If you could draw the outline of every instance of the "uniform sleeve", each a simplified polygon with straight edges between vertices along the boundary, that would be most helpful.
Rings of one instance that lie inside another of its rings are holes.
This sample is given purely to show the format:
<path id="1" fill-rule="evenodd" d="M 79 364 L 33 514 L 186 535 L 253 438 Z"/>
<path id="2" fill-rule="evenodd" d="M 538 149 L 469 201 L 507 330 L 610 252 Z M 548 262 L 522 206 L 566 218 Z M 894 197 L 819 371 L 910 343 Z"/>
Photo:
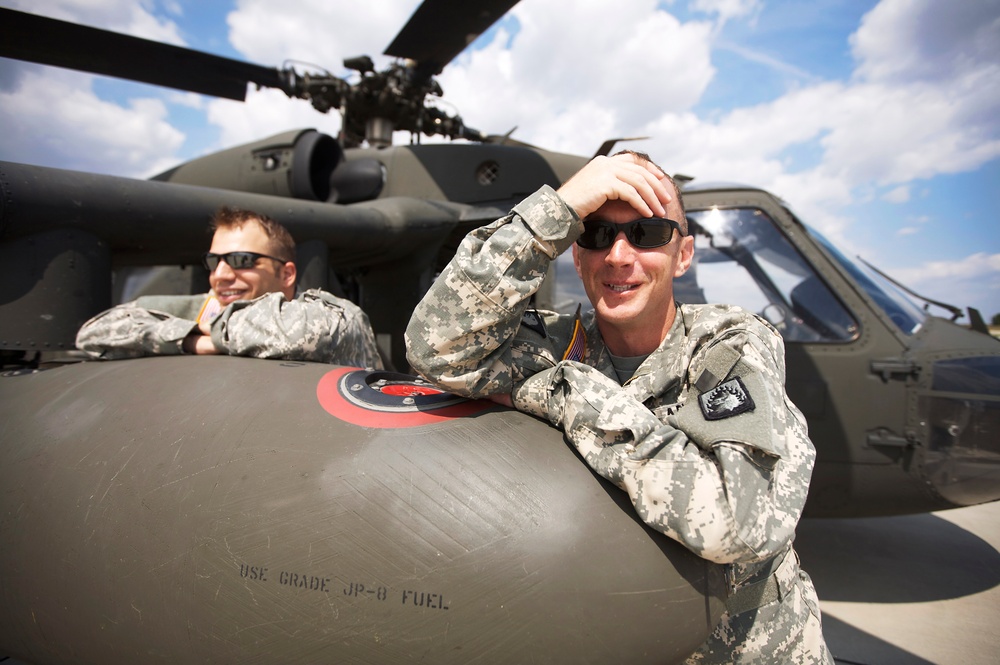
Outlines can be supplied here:
<path id="1" fill-rule="evenodd" d="M 383 365 L 367 315 L 353 303 L 319 290 L 309 290 L 290 302 L 280 293 L 271 293 L 251 301 L 240 301 L 230 304 L 211 324 L 211 337 L 216 347 L 231 355 L 331 363 L 356 367 L 382 369 Z"/>
<path id="2" fill-rule="evenodd" d="M 85 323 L 78 332 L 75 346 L 92 357 L 102 359 L 122 359 L 156 355 L 173 355 L 183 353 L 182 345 L 184 338 L 196 328 L 197 322 L 177 317 L 162 311 L 139 307 L 134 302 L 119 305 L 97 315 Z"/>
<path id="3" fill-rule="evenodd" d="M 717 563 L 750 563 L 765 560 L 790 544 L 805 500 L 815 455 L 800 412 L 786 399 L 782 385 L 771 380 L 766 346 L 747 339 L 738 344 L 744 351 L 741 383 L 754 400 L 753 409 L 718 420 L 708 420 L 696 394 L 663 422 L 621 387 L 591 367 L 566 362 L 526 380 L 514 393 L 515 406 L 561 427 L 592 469 L 627 492 L 637 512 L 648 525 L 675 539 L 699 556 Z"/>
<path id="4" fill-rule="evenodd" d="M 415 309 L 406 331 L 408 360 L 415 371 L 444 389 L 469 397 L 511 392 L 516 378 L 512 346 L 527 304 L 544 279 L 551 261 L 572 244 L 582 229 L 582 222 L 547 185 L 515 207 L 511 214 L 489 225 L 472 231 L 463 241 L 454 257 Z"/>

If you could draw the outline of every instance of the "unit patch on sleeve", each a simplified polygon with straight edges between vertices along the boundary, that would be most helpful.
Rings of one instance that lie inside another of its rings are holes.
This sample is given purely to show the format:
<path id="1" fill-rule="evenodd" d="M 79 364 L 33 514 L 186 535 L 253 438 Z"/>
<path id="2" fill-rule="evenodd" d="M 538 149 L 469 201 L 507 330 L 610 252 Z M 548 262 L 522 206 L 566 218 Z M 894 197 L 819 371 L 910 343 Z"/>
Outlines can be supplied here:
<path id="1" fill-rule="evenodd" d="M 522 317 L 521 325 L 532 330 L 541 336 L 543 339 L 547 337 L 547 334 L 543 320 L 536 310 L 533 308 L 525 311 Z"/>
<path id="2" fill-rule="evenodd" d="M 698 399 L 701 410 L 706 420 L 719 420 L 740 414 L 754 409 L 755 405 L 742 380 L 737 377 L 723 383 L 712 389 L 699 395 Z"/>

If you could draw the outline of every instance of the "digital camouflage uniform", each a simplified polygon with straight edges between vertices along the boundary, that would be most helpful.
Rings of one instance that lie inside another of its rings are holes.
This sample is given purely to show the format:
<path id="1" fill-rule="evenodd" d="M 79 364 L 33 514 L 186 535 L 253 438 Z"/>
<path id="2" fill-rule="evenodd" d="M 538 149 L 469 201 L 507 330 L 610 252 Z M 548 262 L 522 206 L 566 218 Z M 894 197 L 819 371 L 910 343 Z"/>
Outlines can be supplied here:
<path id="1" fill-rule="evenodd" d="M 673 325 L 659 347 L 645 359 L 631 379 L 620 385 L 591 311 L 583 317 L 533 311 L 528 304 L 554 258 L 576 241 L 583 223 L 547 186 L 515 207 L 511 214 L 471 233 L 414 312 L 406 334 L 409 359 L 416 371 L 445 389 L 471 397 L 511 393 L 516 407 L 559 426 L 593 469 L 628 493 L 641 519 L 702 557 L 724 566 L 730 594 L 726 611 L 709 640 L 687 660 L 691 663 L 833 663 L 822 636 L 819 606 L 812 582 L 800 568 L 791 542 L 806 496 L 815 457 L 803 416 L 784 394 L 784 343 L 769 324 L 737 307 L 721 305 L 679 305 Z"/>
<path id="2" fill-rule="evenodd" d="M 102 312 L 84 324 L 77 335 L 76 346 L 94 358 L 119 359 L 147 356 L 183 354 L 182 344 L 185 337 L 197 328 L 199 316 L 211 322 L 211 340 L 220 353 L 238 356 L 320 362 L 379 369 L 383 367 L 367 315 L 354 303 L 318 289 L 310 289 L 289 302 L 281 292 L 272 292 L 251 301 L 238 301 L 220 309 L 212 294 L 185 296 L 145 296 Z M 222 311 L 216 313 L 210 308 L 213 304 Z"/>

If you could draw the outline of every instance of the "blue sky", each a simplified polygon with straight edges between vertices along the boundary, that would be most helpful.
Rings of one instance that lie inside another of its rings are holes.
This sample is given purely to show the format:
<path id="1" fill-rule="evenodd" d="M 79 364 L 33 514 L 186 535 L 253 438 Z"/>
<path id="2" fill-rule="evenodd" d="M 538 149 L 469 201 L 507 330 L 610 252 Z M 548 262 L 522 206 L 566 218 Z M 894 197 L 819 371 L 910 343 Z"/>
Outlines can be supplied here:
<path id="1" fill-rule="evenodd" d="M 440 77 L 446 108 L 459 112 L 469 125 L 496 134 L 516 129 L 514 137 L 558 151 L 590 154 L 609 136 L 650 136 L 632 147 L 649 152 L 665 168 L 704 180 L 741 181 L 771 189 L 848 253 L 858 254 L 927 297 L 978 308 L 988 318 L 1000 312 L 1000 233 L 994 220 L 1000 193 L 1000 0 L 951 3 L 934 0 L 778 0 L 620 0 L 615 3 L 584 3 L 577 0 L 522 0 L 502 22 L 451 64 Z M 245 104 L 0 60 L 0 159 L 145 178 L 192 157 L 301 126 L 333 133 L 340 127 L 338 115 L 322 115 L 276 91 L 251 91 Z M 416 8 L 418 0 L 371 0 L 365 3 L 249 0 L 0 0 L 0 5 L 169 42 L 272 67 L 289 57 L 319 64 L 337 73 L 342 58 L 367 53 L 376 58 Z"/>

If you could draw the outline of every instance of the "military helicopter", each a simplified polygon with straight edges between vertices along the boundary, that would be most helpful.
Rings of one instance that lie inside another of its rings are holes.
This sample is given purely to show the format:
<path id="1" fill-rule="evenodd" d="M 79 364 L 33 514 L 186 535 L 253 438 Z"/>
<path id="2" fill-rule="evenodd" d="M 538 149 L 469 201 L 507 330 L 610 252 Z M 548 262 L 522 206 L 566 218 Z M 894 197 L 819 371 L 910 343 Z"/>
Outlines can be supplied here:
<path id="1" fill-rule="evenodd" d="M 407 372 L 401 336 L 412 309 L 468 230 L 494 219 L 543 184 L 558 186 L 588 160 L 476 131 L 424 101 L 440 92 L 433 76 L 516 3 L 512 0 L 471 3 L 427 0 L 385 51 L 403 60 L 378 73 L 365 57 L 347 61 L 361 77 L 355 85 L 329 75 L 272 69 L 6 9 L 0 10 L 0 55 L 242 100 L 248 82 L 274 87 L 344 115 L 338 138 L 307 128 L 190 161 L 147 181 L 0 162 L 0 358 L 1 487 L 0 650 L 29 662 L 271 661 L 428 662 L 678 662 L 704 640 L 725 608 L 720 571 L 639 522 L 623 494 L 590 473 L 552 428 L 523 414 L 439 392 Z M 971 329 L 934 315 L 872 268 L 845 256 L 770 192 L 740 185 L 685 182 L 684 194 L 696 243 L 697 264 L 676 287 L 681 302 L 736 302 L 766 317 L 786 338 L 789 395 L 806 415 L 819 454 L 806 511 L 811 516 L 890 515 L 976 504 L 1000 498 L 997 427 L 1000 416 L 1000 347 L 971 310 Z M 72 347 L 78 325 L 103 308 L 147 292 L 204 292 L 208 277 L 199 266 L 208 217 L 223 204 L 269 213 L 289 228 L 299 244 L 300 287 L 323 287 L 351 298 L 367 311 L 393 372 L 233 357 L 162 357 L 86 363 Z M 573 307 L 584 298 L 572 270 L 557 262 L 539 297 L 539 307 Z M 465 139 L 449 144 L 391 145 L 393 130 Z"/>

